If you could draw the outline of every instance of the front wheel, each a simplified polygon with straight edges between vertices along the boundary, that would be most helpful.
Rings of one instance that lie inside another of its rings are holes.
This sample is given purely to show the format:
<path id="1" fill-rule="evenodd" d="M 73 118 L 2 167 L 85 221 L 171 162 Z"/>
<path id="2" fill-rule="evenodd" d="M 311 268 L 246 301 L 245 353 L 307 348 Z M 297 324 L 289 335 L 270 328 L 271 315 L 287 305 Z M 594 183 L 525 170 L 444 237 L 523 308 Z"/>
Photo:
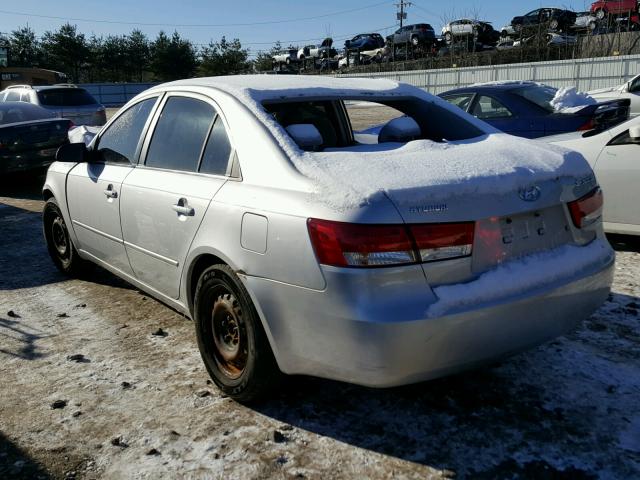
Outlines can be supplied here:
<path id="1" fill-rule="evenodd" d="M 607 13 L 603 10 L 605 9 L 599 8 L 595 13 L 595 15 L 598 20 L 603 20 L 606 14 Z"/>
<path id="2" fill-rule="evenodd" d="M 452 42 L 453 37 L 451 32 L 446 32 L 445 35 L 445 40 L 448 44 Z"/>
<path id="3" fill-rule="evenodd" d="M 225 265 L 214 265 L 205 270 L 201 276 L 196 289 L 194 301 L 194 318 L 199 349 L 208 372 L 214 382 L 223 393 L 240 402 L 250 402 L 263 398 L 277 385 L 281 375 L 256 310 L 244 286 L 231 268 Z"/>
<path id="4" fill-rule="evenodd" d="M 52 197 L 46 201 L 43 211 L 43 229 L 48 251 L 56 267 L 62 272 L 71 276 L 79 276 L 87 270 L 89 263 L 80 257 L 71 239 L 65 222 L 56 200 Z"/>
<path id="5" fill-rule="evenodd" d="M 557 19 L 552 19 L 549 25 L 549 28 L 552 30 L 557 30 L 559 27 L 559 22 Z"/>

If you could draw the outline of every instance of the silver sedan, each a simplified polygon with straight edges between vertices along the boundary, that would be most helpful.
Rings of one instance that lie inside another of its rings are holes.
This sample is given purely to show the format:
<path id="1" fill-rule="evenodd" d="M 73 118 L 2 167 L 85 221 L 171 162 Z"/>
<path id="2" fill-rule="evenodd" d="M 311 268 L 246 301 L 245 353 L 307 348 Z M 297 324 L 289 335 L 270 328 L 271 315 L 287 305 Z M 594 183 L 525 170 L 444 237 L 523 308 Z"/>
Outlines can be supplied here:
<path id="1" fill-rule="evenodd" d="M 376 387 L 387 387 L 422 381 L 466 369 L 544 342 L 575 327 L 606 299 L 612 282 L 614 255 L 601 230 L 602 196 L 592 171 L 581 155 L 506 135 L 420 89 L 390 81 L 266 75 L 192 79 L 161 85 L 144 92 L 121 109 L 89 144 L 69 144 L 60 149 L 44 185 L 44 230 L 51 258 L 62 272 L 85 275 L 90 262 L 98 264 L 193 319 L 204 364 L 216 385 L 239 402 L 257 399 L 274 387 L 283 374 L 306 374 Z M 387 123 L 354 134 L 347 107 L 353 103 L 364 109 L 370 104 L 396 113 Z"/>

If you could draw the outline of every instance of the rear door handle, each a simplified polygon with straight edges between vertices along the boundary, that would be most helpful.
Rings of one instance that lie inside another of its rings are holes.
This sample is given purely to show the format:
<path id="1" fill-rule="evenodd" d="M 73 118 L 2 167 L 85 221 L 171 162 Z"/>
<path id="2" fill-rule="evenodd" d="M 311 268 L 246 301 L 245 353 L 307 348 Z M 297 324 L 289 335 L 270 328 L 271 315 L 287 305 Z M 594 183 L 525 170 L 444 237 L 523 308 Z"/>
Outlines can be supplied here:
<path id="1" fill-rule="evenodd" d="M 116 192 L 112 184 L 109 184 L 106 190 L 104 190 L 104 194 L 109 198 L 117 198 L 118 196 L 117 190 Z"/>
<path id="2" fill-rule="evenodd" d="M 172 209 L 181 215 L 188 216 L 194 216 L 195 212 L 194 208 L 190 207 L 186 198 L 180 198 L 177 204 L 172 205 Z"/>

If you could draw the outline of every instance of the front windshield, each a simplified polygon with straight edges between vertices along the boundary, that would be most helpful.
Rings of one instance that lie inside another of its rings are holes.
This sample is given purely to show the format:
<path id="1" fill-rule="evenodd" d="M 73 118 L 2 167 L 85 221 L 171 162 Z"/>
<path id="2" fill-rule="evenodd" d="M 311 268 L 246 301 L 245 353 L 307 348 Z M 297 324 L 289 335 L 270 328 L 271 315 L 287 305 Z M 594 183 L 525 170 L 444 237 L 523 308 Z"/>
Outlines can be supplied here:
<path id="1" fill-rule="evenodd" d="M 557 93 L 557 89 L 544 85 L 533 85 L 512 90 L 513 93 L 522 97 L 549 112 L 554 112 L 554 108 L 551 103 Z"/>

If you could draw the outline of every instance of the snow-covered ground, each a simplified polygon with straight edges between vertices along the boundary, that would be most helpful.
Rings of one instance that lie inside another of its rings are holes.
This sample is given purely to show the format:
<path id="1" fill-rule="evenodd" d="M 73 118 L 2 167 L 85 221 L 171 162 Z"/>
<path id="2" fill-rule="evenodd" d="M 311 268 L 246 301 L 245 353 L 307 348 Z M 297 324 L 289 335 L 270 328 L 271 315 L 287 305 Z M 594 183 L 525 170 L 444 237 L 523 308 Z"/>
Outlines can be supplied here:
<path id="1" fill-rule="evenodd" d="M 211 385 L 198 354 L 192 322 L 100 269 L 87 280 L 70 280 L 57 273 L 47 256 L 42 239 L 39 200 L 29 200 L 15 189 L 12 198 L 0 197 L 0 239 L 0 478 L 282 478 L 560 478 L 640 478 L 640 252 L 619 246 L 614 289 L 607 303 L 575 332 L 489 368 L 400 389 L 374 390 L 311 378 L 293 378 L 272 401 L 249 409 L 225 398 Z"/>

